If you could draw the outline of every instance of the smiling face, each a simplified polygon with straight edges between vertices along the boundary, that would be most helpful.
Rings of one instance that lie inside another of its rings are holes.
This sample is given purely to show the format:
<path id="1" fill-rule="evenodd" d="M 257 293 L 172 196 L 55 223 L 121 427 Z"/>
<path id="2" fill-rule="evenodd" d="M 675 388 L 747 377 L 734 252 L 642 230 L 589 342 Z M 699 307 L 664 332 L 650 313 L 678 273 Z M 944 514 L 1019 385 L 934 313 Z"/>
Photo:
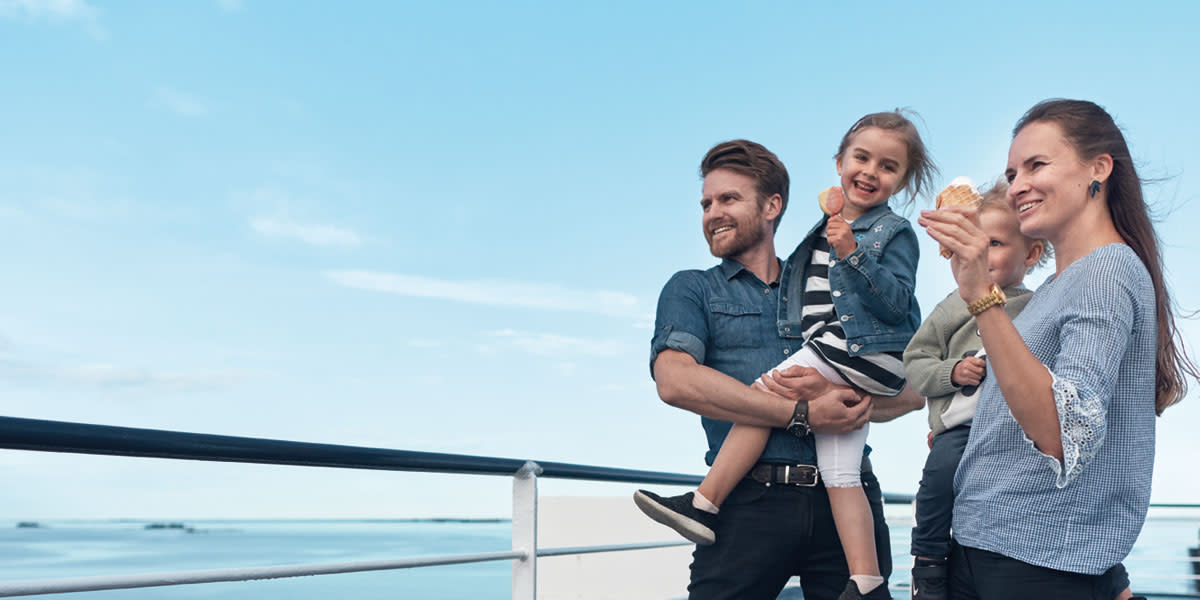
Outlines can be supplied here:
<path id="1" fill-rule="evenodd" d="M 1046 238 L 1057 247 L 1062 239 L 1068 238 L 1074 219 L 1086 210 L 1088 202 L 1088 186 L 1095 175 L 1092 166 L 1084 163 L 1064 135 L 1060 126 L 1052 122 L 1043 121 L 1031 123 L 1020 130 L 1011 143 L 1005 176 L 1011 184 L 1008 193 L 1009 204 L 1017 211 L 1022 233 L 1033 238 Z"/>
<path id="2" fill-rule="evenodd" d="M 885 203 L 899 189 L 907 169 L 908 146 L 903 136 L 896 132 L 875 127 L 866 127 L 854 134 L 845 150 L 836 160 L 837 171 L 841 178 L 841 184 L 845 197 L 845 205 L 842 216 L 852 221 L 874 207 Z"/>
<path id="3" fill-rule="evenodd" d="M 987 254 L 989 274 L 993 282 L 1003 288 L 1007 288 L 1022 282 L 1027 271 L 1040 259 L 1042 251 L 1042 242 L 1032 240 L 1021 233 L 1019 223 L 1015 214 L 1003 205 L 997 208 L 983 209 L 980 213 L 980 225 L 990 241 Z"/>
<path id="4" fill-rule="evenodd" d="M 770 221 L 774 216 L 768 214 L 758 199 L 755 179 L 727 169 L 715 169 L 705 176 L 703 183 L 701 205 L 703 211 L 702 224 L 704 235 L 714 256 L 736 260 L 759 245 L 770 240 L 773 229 Z"/>

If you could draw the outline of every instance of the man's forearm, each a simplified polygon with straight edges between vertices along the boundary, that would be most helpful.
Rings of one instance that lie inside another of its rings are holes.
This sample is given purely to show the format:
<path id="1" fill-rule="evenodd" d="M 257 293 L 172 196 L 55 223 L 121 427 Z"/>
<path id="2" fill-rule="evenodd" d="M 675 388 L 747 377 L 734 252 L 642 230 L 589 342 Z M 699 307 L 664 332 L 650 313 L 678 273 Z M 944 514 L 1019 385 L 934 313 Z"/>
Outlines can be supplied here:
<path id="1" fill-rule="evenodd" d="M 906 385 L 902 392 L 894 397 L 873 397 L 874 403 L 869 421 L 879 423 L 890 421 L 910 412 L 922 409 L 925 404 L 925 399 L 914 391 L 911 386 Z"/>
<path id="2" fill-rule="evenodd" d="M 720 372 L 699 364 L 688 354 L 672 350 L 665 350 L 659 354 L 653 366 L 658 392 L 664 402 L 700 415 L 741 424 L 768 427 L 785 427 L 792 416 L 795 402 L 767 392 L 756 390 Z"/>

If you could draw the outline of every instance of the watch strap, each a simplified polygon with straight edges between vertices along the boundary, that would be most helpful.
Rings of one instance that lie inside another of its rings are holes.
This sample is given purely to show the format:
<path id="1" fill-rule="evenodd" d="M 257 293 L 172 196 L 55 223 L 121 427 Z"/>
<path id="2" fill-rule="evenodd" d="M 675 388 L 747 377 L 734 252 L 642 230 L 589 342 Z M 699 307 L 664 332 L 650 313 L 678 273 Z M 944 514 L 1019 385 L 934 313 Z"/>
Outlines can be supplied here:
<path id="1" fill-rule="evenodd" d="M 789 433 L 798 437 L 806 437 L 812 432 L 808 422 L 808 406 L 806 401 L 797 401 L 793 410 L 793 415 L 786 428 Z"/>

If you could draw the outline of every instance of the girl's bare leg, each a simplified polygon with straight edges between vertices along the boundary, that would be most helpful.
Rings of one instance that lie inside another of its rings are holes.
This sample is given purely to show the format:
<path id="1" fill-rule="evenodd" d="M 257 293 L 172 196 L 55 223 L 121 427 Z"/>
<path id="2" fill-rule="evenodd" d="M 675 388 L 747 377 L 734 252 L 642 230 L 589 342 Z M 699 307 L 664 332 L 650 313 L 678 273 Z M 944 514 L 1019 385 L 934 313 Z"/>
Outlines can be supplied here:
<path id="1" fill-rule="evenodd" d="M 770 428 L 734 424 L 726 438 L 712 466 L 697 490 L 701 495 L 715 505 L 719 507 L 737 485 L 757 462 L 765 447 L 770 434 Z"/>
<path id="2" fill-rule="evenodd" d="M 875 544 L 873 516 L 865 494 L 861 486 L 853 487 L 827 487 L 835 524 L 847 559 L 850 574 L 880 576 Z"/>

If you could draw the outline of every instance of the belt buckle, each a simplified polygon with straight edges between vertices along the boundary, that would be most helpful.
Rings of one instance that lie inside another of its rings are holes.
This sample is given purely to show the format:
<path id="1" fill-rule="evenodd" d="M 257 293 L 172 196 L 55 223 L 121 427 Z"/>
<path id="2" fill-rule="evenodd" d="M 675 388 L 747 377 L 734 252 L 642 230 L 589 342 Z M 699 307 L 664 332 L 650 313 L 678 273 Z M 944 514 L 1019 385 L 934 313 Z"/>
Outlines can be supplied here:
<path id="1" fill-rule="evenodd" d="M 817 466 L 806 466 L 805 472 L 806 471 L 812 475 L 803 481 L 792 481 L 791 474 L 791 465 L 785 465 L 784 474 L 784 484 L 803 487 L 816 487 L 819 478 Z"/>

